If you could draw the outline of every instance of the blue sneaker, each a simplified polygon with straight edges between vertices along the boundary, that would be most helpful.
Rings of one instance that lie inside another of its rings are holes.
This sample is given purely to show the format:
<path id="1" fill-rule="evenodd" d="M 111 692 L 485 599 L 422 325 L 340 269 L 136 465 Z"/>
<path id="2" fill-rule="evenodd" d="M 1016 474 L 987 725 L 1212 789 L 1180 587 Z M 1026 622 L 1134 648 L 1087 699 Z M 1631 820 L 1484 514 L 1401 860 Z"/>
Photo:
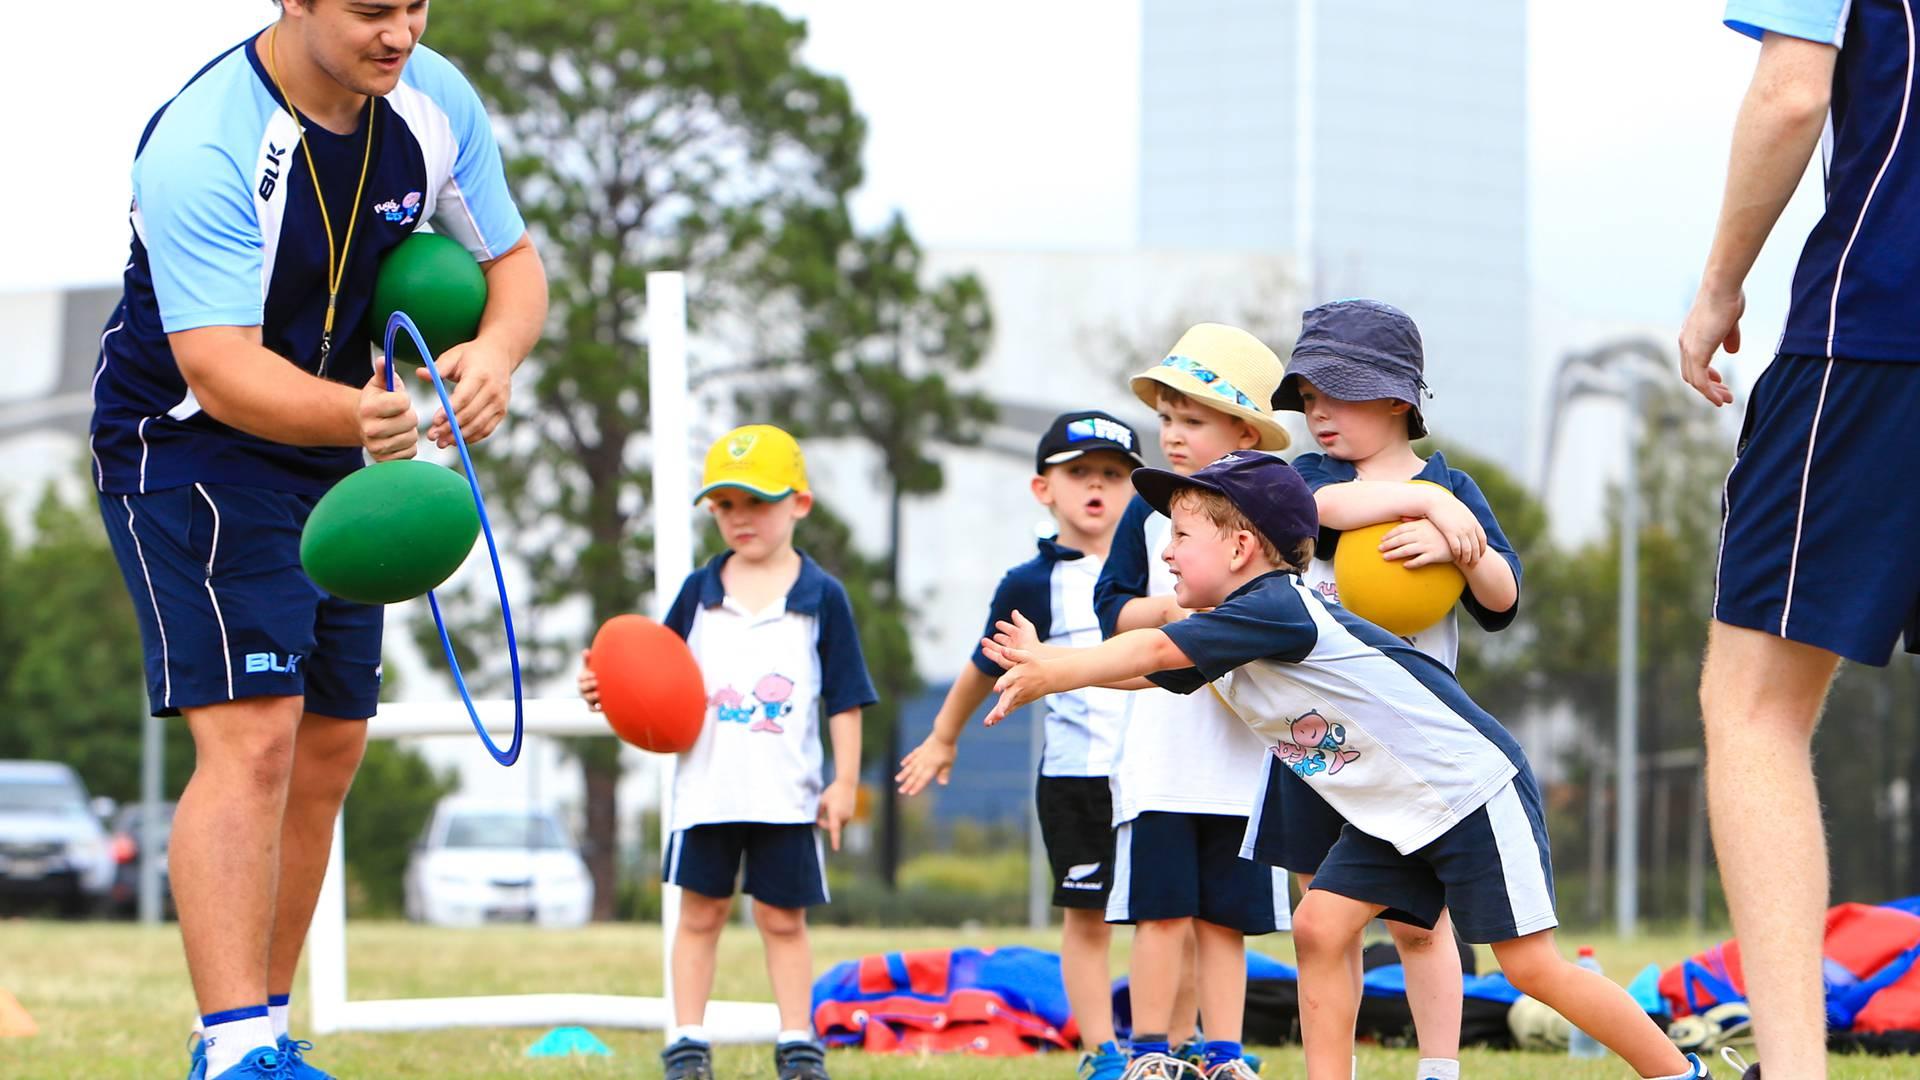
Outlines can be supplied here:
<path id="1" fill-rule="evenodd" d="M 1109 1041 L 1099 1045 L 1095 1050 L 1082 1056 L 1078 1065 L 1077 1080 L 1121 1080 L 1128 1063 L 1128 1056 L 1120 1050 L 1115 1042 Z"/>
<path id="2" fill-rule="evenodd" d="M 288 1064 L 288 1076 L 294 1080 L 336 1080 L 332 1076 L 304 1062 L 304 1052 L 313 1050 L 313 1043 L 303 1040 L 295 1041 L 286 1036 L 280 1036 L 277 1048 Z"/>

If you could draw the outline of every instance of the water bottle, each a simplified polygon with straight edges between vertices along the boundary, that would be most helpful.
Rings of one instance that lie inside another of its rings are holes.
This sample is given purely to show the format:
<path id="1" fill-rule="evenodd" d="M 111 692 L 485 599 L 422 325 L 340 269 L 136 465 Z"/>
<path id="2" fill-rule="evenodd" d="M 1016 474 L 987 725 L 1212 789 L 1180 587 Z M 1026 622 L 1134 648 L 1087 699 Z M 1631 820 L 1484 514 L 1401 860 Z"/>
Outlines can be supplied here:
<path id="1" fill-rule="evenodd" d="M 1606 1056 L 1608 1052 L 1605 1047 L 1576 1026 L 1571 1032 L 1568 1053 L 1571 1058 L 1601 1058 Z M 1602 967 L 1596 958 L 1593 947 L 1584 945 L 1579 948 L 1576 962 L 1578 966 L 1596 973 L 1602 973 Z"/>

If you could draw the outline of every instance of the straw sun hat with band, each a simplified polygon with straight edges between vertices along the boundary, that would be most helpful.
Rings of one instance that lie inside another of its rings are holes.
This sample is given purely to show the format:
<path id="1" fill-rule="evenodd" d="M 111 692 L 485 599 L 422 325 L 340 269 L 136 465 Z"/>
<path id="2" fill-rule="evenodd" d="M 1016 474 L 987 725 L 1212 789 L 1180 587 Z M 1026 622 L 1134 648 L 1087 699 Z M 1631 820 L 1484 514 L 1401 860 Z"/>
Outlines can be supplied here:
<path id="1" fill-rule="evenodd" d="M 1259 434 L 1258 450 L 1283 450 L 1290 444 L 1288 433 L 1273 417 L 1269 404 L 1284 374 L 1284 365 L 1271 349 L 1245 330 L 1220 324 L 1199 323 L 1185 332 L 1161 363 L 1134 376 L 1129 383 L 1137 397 L 1151 408 L 1159 407 L 1159 386 L 1170 388 L 1201 404 L 1247 422 Z"/>

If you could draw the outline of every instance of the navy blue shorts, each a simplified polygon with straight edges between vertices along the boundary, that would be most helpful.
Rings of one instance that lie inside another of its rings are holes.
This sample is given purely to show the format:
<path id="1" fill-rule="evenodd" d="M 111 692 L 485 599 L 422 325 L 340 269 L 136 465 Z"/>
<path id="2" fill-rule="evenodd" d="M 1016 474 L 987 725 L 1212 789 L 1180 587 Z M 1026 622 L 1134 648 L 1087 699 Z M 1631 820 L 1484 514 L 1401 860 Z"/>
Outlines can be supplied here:
<path id="1" fill-rule="evenodd" d="M 1477 944 L 1503 942 L 1555 927 L 1554 889 L 1545 821 L 1538 789 L 1530 773 L 1523 771 L 1486 804 L 1437 839 L 1412 854 L 1402 854 L 1391 844 L 1347 824 L 1315 875 L 1311 887 L 1385 908 L 1381 916 L 1431 930 L 1443 910 L 1449 910 L 1463 940 Z"/>
<path id="2" fill-rule="evenodd" d="M 739 890 L 772 907 L 799 909 L 825 904 L 830 898 L 825 876 L 824 851 L 814 824 L 777 824 L 757 822 L 727 822 L 693 826 L 673 832 L 662 870 L 663 881 L 712 898 L 730 898 L 745 866 Z"/>
<path id="3" fill-rule="evenodd" d="M 99 496 L 106 530 L 139 619 L 150 703 L 154 715 L 178 715 L 181 710 L 253 697 L 305 696 L 305 711 L 344 719 L 363 719 L 375 713 L 380 689 L 384 607 L 347 602 L 324 594 L 305 574 L 299 562 L 300 533 L 317 497 L 238 485 L 195 484 L 146 494 Z"/>
<path id="4" fill-rule="evenodd" d="M 1288 882 L 1285 872 L 1239 857 L 1248 819 L 1240 816 L 1147 812 L 1119 826 L 1115 836 L 1116 868 L 1106 916 L 1108 923 L 1132 923 L 1193 917 L 1254 936 L 1291 928 Z"/>
<path id="5" fill-rule="evenodd" d="M 1266 755 L 1264 793 L 1251 816 L 1241 854 L 1265 865 L 1280 867 L 1297 874 L 1315 874 L 1347 824 L 1344 817 L 1297 774 L 1270 753 Z"/>
<path id="6" fill-rule="evenodd" d="M 1903 632 L 1910 652 L 1920 649 L 1920 562 L 1906 556 L 1920 527 L 1920 501 L 1903 486 L 1920 465 L 1920 429 L 1911 420 L 1920 403 L 1920 364 L 1839 360 L 1783 355 L 1776 357 L 1753 387 L 1734 463 L 1723 496 L 1724 520 L 1714 604 L 1715 619 L 1825 649 L 1857 662 L 1884 666 Z"/>

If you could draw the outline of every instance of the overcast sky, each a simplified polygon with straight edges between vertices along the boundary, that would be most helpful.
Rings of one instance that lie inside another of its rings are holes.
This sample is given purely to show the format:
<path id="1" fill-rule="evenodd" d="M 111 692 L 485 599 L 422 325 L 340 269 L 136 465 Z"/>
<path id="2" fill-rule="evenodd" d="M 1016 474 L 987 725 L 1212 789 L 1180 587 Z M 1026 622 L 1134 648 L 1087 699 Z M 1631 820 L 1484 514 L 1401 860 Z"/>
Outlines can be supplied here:
<path id="1" fill-rule="evenodd" d="M 1136 0 L 781 0 L 781 6 L 810 20 L 809 59 L 846 77 L 871 126 L 867 181 L 857 206 L 870 219 L 902 207 L 925 244 L 944 247 L 1109 248 L 1133 244 L 1136 228 L 1139 20 Z M 1714 0 L 1615 0 L 1602 8 L 1535 0 L 1529 4 L 1530 225 L 1536 341 L 1549 350 L 1628 325 L 1677 328 L 1704 254 L 1720 190 L 1730 125 L 1758 47 L 1720 25 Z M 75 11 L 50 4 L 19 5 L 8 17 L 20 34 L 0 74 L 0 144 L 9 147 L 9 167 L 0 171 L 0 200 L 15 208 L 0 266 L 0 291 L 111 281 L 125 260 L 127 166 L 140 130 L 151 111 L 212 55 L 265 23 L 274 13 L 270 0 L 110 0 Z M 1792 259 L 1816 209 L 1817 185 L 1808 183 L 1750 283 L 1750 364 L 1778 332 Z M 438 0 L 433 18 L 461 18 L 459 0 Z"/>

